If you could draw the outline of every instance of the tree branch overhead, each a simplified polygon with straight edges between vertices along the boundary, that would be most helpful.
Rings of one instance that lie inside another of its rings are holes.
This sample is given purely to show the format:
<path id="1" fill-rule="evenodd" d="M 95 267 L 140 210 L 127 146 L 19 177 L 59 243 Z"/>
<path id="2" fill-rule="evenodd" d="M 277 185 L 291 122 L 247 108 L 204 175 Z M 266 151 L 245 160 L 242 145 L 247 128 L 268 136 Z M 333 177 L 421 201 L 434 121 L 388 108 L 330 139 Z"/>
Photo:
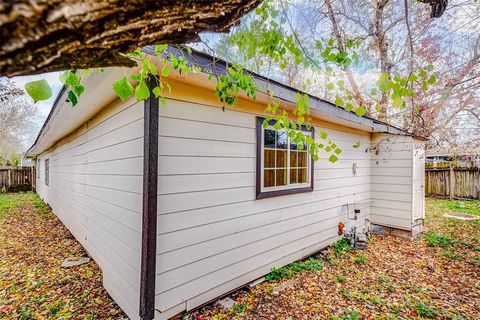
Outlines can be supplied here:
<path id="1" fill-rule="evenodd" d="M 119 66 L 131 67 L 136 63 L 124 54 L 144 45 L 159 43 L 184 43 L 197 40 L 199 32 L 207 31 L 224 32 L 239 22 L 241 17 L 259 4 L 262 0 L 231 0 L 221 1 L 195 0 L 186 2 L 161 0 L 132 0 L 128 1 L 114 0 L 49 0 L 39 1 L 17 0 L 17 1 L 0 1 L 0 75 L 14 76 L 69 69 L 78 69 L 98 67 Z"/>

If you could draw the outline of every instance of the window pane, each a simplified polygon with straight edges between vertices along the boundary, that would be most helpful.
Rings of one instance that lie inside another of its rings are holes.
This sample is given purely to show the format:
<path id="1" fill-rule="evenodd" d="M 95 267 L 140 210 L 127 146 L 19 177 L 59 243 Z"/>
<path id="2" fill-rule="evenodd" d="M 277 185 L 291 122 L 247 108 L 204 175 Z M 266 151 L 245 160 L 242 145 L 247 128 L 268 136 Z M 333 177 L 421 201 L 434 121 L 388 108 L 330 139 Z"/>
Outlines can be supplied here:
<path id="1" fill-rule="evenodd" d="M 294 139 L 291 139 L 290 148 L 290 150 L 297 150 L 297 144 L 292 140 Z"/>
<path id="2" fill-rule="evenodd" d="M 264 167 L 267 168 L 274 168 L 275 166 L 275 150 L 264 150 Z"/>
<path id="3" fill-rule="evenodd" d="M 287 151 L 276 150 L 276 168 L 283 168 L 287 167 Z"/>
<path id="4" fill-rule="evenodd" d="M 298 152 L 298 167 L 306 167 L 307 165 L 307 152 Z"/>
<path id="5" fill-rule="evenodd" d="M 274 178 L 275 179 L 274 173 L 275 175 L 275 170 L 271 169 L 269 170 L 264 170 L 264 187 L 273 187 L 275 184 Z"/>
<path id="6" fill-rule="evenodd" d="M 307 169 L 298 169 L 298 183 L 306 183 L 307 181 Z"/>
<path id="7" fill-rule="evenodd" d="M 286 169 L 277 169 L 276 172 L 276 186 L 282 186 L 286 185 Z"/>
<path id="8" fill-rule="evenodd" d="M 273 130 L 265 129 L 264 132 L 264 146 L 270 148 L 275 148 L 275 131 Z"/>
<path id="9" fill-rule="evenodd" d="M 299 152 L 291 151 L 290 154 L 290 167 L 297 167 L 297 153 Z"/>
<path id="10" fill-rule="evenodd" d="M 290 172 L 290 183 L 293 184 L 297 183 L 298 182 L 297 179 L 297 169 L 291 169 Z"/>
<path id="11" fill-rule="evenodd" d="M 277 142 L 276 147 L 280 149 L 287 149 L 287 133 L 285 132 L 277 132 Z"/>

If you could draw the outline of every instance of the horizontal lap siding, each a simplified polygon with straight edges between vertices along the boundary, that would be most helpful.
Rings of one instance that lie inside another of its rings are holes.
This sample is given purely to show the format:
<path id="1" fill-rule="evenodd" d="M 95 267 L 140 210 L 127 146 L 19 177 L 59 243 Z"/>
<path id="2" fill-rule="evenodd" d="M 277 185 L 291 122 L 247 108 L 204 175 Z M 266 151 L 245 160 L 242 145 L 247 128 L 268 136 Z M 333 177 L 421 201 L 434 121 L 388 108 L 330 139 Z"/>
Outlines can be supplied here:
<path id="1" fill-rule="evenodd" d="M 157 268 L 156 293 L 157 319 L 164 319 L 187 308 L 191 309 L 254 279 L 266 273 L 274 267 L 279 267 L 316 251 L 338 238 L 337 227 L 339 221 L 346 221 L 342 205 L 356 201 L 369 203 L 370 193 L 371 156 L 366 150 L 370 145 L 370 134 L 340 127 L 322 128 L 343 151 L 338 162 L 334 164 L 328 162 L 328 154 L 321 154 L 320 160 L 315 163 L 315 179 L 313 192 L 259 200 L 255 200 L 255 170 L 256 148 L 255 114 L 242 111 L 240 106 L 237 111 L 222 112 L 219 107 L 168 98 L 166 108 L 161 109 L 159 133 L 159 166 Z M 362 211 L 358 224 L 362 227 L 369 214 L 368 204 Z M 357 175 L 353 176 L 352 167 L 355 161 L 358 166 Z M 356 149 L 352 146 L 360 140 L 361 147 Z"/>
<path id="2" fill-rule="evenodd" d="M 123 310 L 133 319 L 138 318 L 139 282 L 141 231 L 143 147 L 143 104 L 130 99 L 124 103 L 111 104 L 76 131 L 60 141 L 52 148 L 38 157 L 42 160 L 41 170 L 45 169 L 44 160 L 49 158 L 50 168 L 49 186 L 44 185 L 44 172 L 41 172 L 41 179 L 37 180 L 37 192 L 52 208 L 55 213 L 101 267 L 104 277 L 104 285 Z"/>
<path id="3" fill-rule="evenodd" d="M 413 154 L 413 138 L 405 136 L 395 136 L 383 134 L 374 134 L 372 140 L 372 146 L 377 152 L 372 152 L 371 167 L 372 180 L 371 193 L 372 200 L 371 215 L 372 223 L 404 229 L 410 229 L 412 224 L 412 188 L 413 162 L 412 158 Z"/>

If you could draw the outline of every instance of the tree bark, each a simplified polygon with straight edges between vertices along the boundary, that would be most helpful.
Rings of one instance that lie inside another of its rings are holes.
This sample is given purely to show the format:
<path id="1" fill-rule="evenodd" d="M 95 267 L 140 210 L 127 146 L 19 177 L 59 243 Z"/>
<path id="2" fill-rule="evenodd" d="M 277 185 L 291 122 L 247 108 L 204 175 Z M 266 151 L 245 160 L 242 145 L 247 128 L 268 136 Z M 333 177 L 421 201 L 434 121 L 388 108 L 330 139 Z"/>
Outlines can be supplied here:
<path id="1" fill-rule="evenodd" d="M 81 69 L 98 67 L 121 66 L 131 67 L 136 63 L 124 54 L 149 44 L 161 43 L 165 44 L 184 43 L 197 40 L 199 32 L 205 31 L 226 32 L 229 28 L 238 23 L 241 17 L 259 4 L 261 0 L 196 0 L 184 1 L 162 0 L 36 0 L 0 0 L 0 75 L 15 76 L 70 69 Z"/>

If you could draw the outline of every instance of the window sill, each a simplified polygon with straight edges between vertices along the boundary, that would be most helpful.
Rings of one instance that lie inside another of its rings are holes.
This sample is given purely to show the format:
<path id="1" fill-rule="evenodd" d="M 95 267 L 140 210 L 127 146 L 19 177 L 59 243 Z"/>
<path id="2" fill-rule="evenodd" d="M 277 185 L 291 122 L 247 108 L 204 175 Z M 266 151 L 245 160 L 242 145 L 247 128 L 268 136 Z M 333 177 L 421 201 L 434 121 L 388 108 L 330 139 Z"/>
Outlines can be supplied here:
<path id="1" fill-rule="evenodd" d="M 313 192 L 313 187 L 311 186 L 307 186 L 309 187 L 294 188 L 281 190 L 271 191 L 261 192 L 257 192 L 256 196 L 256 200 L 265 199 L 280 196 L 302 193 Z"/>

